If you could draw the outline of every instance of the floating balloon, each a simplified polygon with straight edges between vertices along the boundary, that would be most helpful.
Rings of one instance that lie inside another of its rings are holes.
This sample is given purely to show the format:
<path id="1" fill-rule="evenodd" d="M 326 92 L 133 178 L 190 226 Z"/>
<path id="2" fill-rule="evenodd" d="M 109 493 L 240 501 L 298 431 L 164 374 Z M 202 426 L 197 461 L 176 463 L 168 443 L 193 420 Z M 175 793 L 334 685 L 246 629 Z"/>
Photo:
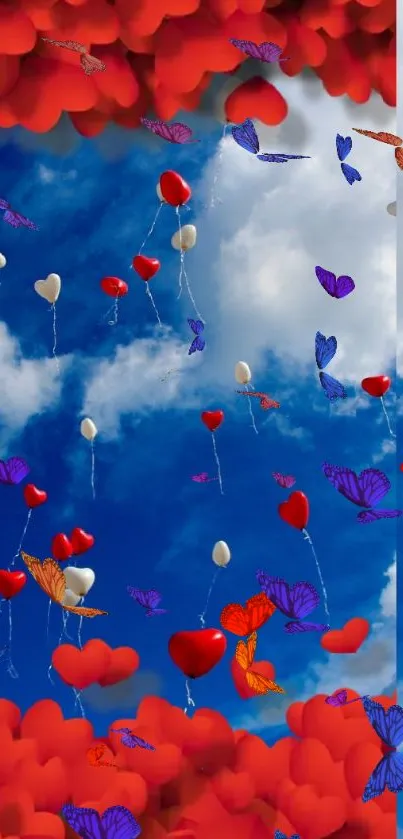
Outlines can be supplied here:
<path id="1" fill-rule="evenodd" d="M 157 318 L 158 323 L 161 327 L 162 325 L 159 314 L 155 302 L 148 285 L 149 281 L 156 275 L 160 269 L 161 265 L 159 260 L 155 258 L 145 256 L 139 253 L 132 261 L 132 267 L 146 284 L 145 289 L 152 305 Z"/>
<path id="2" fill-rule="evenodd" d="M 226 651 L 227 643 L 224 634 L 219 629 L 201 629 L 197 630 L 177 632 L 170 637 L 168 644 L 168 652 L 174 664 L 179 668 L 186 678 L 185 683 L 188 707 L 184 709 L 186 714 L 189 706 L 194 706 L 194 702 L 191 696 L 188 680 L 202 677 L 211 671 L 222 659 Z"/>
<path id="3" fill-rule="evenodd" d="M 73 548 L 71 543 L 66 534 L 62 533 L 57 533 L 53 538 L 51 547 L 52 555 L 57 561 L 65 561 L 70 558 L 73 554 Z"/>
<path id="4" fill-rule="evenodd" d="M 127 283 L 119 278 L 110 276 L 106 276 L 100 281 L 100 285 L 103 292 L 114 299 L 114 304 L 108 311 L 104 318 L 111 317 L 107 325 L 114 326 L 118 323 L 119 304 L 119 300 L 123 297 L 127 295 L 129 288 Z"/>
<path id="5" fill-rule="evenodd" d="M 315 562 L 322 590 L 324 602 L 324 610 L 329 617 L 327 598 L 327 593 L 320 566 L 312 540 L 306 528 L 309 520 L 309 502 L 307 497 L 302 491 L 293 491 L 290 495 L 287 501 L 280 503 L 278 507 L 278 512 L 282 520 L 291 526 L 301 531 L 310 546 Z"/>
<path id="6" fill-rule="evenodd" d="M 382 407 L 386 420 L 389 432 L 392 437 L 396 439 L 396 435 L 392 430 L 389 417 L 385 406 L 383 397 L 391 387 L 391 380 L 388 376 L 382 375 L 367 377 L 362 380 L 361 385 L 362 389 L 371 396 L 380 399 Z"/>
<path id="7" fill-rule="evenodd" d="M 56 303 L 59 297 L 61 290 L 61 279 L 59 275 L 55 273 L 50 273 L 45 280 L 37 280 L 34 284 L 34 289 L 37 294 L 51 304 L 51 310 L 53 314 L 53 343 L 52 354 L 56 363 L 57 372 L 60 373 L 60 367 L 56 352 L 57 348 L 56 306 Z"/>
<path id="8" fill-rule="evenodd" d="M 222 482 L 221 469 L 217 451 L 214 433 L 220 426 L 224 420 L 224 412 L 220 409 L 215 411 L 205 411 L 201 413 L 201 419 L 205 426 L 212 434 L 213 451 L 217 467 L 218 480 L 221 494 L 224 495 Z"/>
<path id="9" fill-rule="evenodd" d="M 84 599 L 91 589 L 95 582 L 95 572 L 90 568 L 80 568 L 73 566 L 69 566 L 63 570 L 64 575 L 68 589 L 75 595 L 79 597 L 82 606 L 84 603 Z M 82 640 L 81 636 L 82 632 L 83 616 L 80 616 L 78 631 L 78 644 L 81 649 L 82 647 Z"/>
<path id="10" fill-rule="evenodd" d="M 396 217 L 397 215 L 397 202 L 395 201 L 388 204 L 386 209 L 389 214 Z"/>
<path id="11" fill-rule="evenodd" d="M 73 555 L 77 556 L 88 551 L 95 544 L 95 539 L 93 535 L 88 533 L 81 528 L 75 527 L 70 536 L 70 542 L 72 547 Z"/>
<path id="12" fill-rule="evenodd" d="M 203 611 L 199 616 L 202 628 L 205 628 L 205 619 L 211 595 L 219 573 L 220 569 L 225 567 L 229 564 L 231 557 L 230 549 L 225 541 L 220 541 L 214 544 L 212 555 L 212 560 L 217 567 L 212 579 Z"/>
<path id="13" fill-rule="evenodd" d="M 27 579 L 26 574 L 22 571 L 0 570 L 0 594 L 4 600 L 8 602 L 8 623 L 9 627 L 7 651 L 7 671 L 11 678 L 18 678 L 18 673 L 15 668 L 12 659 L 12 633 L 13 629 L 12 622 L 12 609 L 11 600 L 20 593 L 25 586 Z"/>
<path id="14" fill-rule="evenodd" d="M 253 390 L 253 387 L 250 383 L 252 378 L 252 374 L 249 366 L 246 362 L 240 361 L 235 364 L 235 379 L 237 383 L 245 386 L 245 392 L 248 402 L 248 408 L 251 419 L 252 428 L 257 435 L 258 433 L 255 422 L 250 395 L 248 392 L 248 384 L 250 389 Z"/>
<path id="15" fill-rule="evenodd" d="M 6 258 L 1 252 L 0 255 L 0 269 L 4 268 L 6 266 L 7 262 Z"/>
<path id="16" fill-rule="evenodd" d="M 181 175 L 173 170 L 167 170 L 160 175 L 159 185 L 162 196 L 166 203 L 176 208 L 184 205 L 190 200 L 192 193 L 191 187 L 187 183 L 182 177 Z"/>
<path id="17" fill-rule="evenodd" d="M 197 231 L 195 226 L 191 224 L 182 226 L 180 230 L 173 234 L 171 241 L 172 246 L 175 250 L 182 251 L 186 251 L 191 249 L 195 246 L 197 238 Z"/>
<path id="18" fill-rule="evenodd" d="M 95 499 L 95 453 L 94 442 L 98 432 L 97 428 L 93 420 L 87 417 L 80 422 L 80 433 L 86 440 L 90 442 L 91 448 L 91 486 L 93 499 Z"/>
<path id="19" fill-rule="evenodd" d="M 42 505 L 47 501 L 48 497 L 46 491 L 38 489 L 34 484 L 31 483 L 26 485 L 23 490 L 23 494 L 24 500 L 28 508 L 27 518 L 23 529 L 18 548 L 11 561 L 10 568 L 14 566 L 16 560 L 19 556 L 28 528 L 31 518 L 33 509 Z"/>

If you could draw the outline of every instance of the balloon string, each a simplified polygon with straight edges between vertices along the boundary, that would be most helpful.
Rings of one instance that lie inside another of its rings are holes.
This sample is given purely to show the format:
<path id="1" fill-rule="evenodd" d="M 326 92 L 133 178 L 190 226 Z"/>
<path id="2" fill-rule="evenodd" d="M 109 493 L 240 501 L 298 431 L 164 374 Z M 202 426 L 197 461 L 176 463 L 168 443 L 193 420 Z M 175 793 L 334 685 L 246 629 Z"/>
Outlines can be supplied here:
<path id="1" fill-rule="evenodd" d="M 327 593 L 321 570 L 320 566 L 315 550 L 312 540 L 309 534 L 304 527 L 301 532 L 304 534 L 304 539 L 307 540 L 312 552 L 315 562 L 322 590 L 324 602 L 324 609 L 327 616 L 330 616 L 328 608 Z"/>
<path id="2" fill-rule="evenodd" d="M 195 703 L 192 698 L 189 683 L 187 678 L 185 681 L 185 686 L 187 702 L 187 707 L 184 708 L 184 713 L 187 714 L 189 709 L 189 707 L 195 707 Z"/>
<path id="3" fill-rule="evenodd" d="M 156 306 L 154 299 L 148 285 L 148 283 L 146 283 L 146 294 L 147 294 L 149 298 L 155 313 L 159 326 L 162 327 L 162 323 L 160 319 L 159 313 Z"/>
<path id="4" fill-rule="evenodd" d="M 215 572 L 213 576 L 212 580 L 207 596 L 203 612 L 199 616 L 202 628 L 206 627 L 205 626 L 205 617 L 208 609 L 209 603 L 211 596 L 220 568 L 218 568 Z"/>
<path id="5" fill-rule="evenodd" d="M 214 434 L 214 432 L 212 432 L 213 451 L 217 467 L 218 478 L 220 489 L 221 496 L 222 495 L 224 495 L 223 488 L 221 471 L 220 462 L 218 456 L 215 439 Z"/>
<path id="6" fill-rule="evenodd" d="M 114 326 L 117 324 L 118 320 L 118 307 L 119 299 L 120 298 L 116 297 L 113 305 L 111 308 L 107 313 L 112 312 L 112 316 L 108 323 L 109 326 Z"/>
<path id="7" fill-rule="evenodd" d="M 82 703 L 80 690 L 79 692 L 75 687 L 72 687 L 75 697 L 74 709 L 78 704 L 82 717 L 86 719 L 85 711 Z"/>
<path id="8" fill-rule="evenodd" d="M 255 420 L 253 412 L 251 400 L 249 396 L 250 395 L 247 395 L 248 407 L 249 412 L 252 422 L 252 427 L 256 434 L 258 434 L 259 433 L 255 423 Z M 249 390 L 248 389 L 248 385 L 246 383 L 245 385 L 245 391 Z"/>
<path id="9" fill-rule="evenodd" d="M 185 253 L 182 247 L 182 230 L 180 216 L 179 207 L 176 207 L 176 211 L 178 222 L 178 227 L 180 242 L 180 269 L 178 281 L 179 283 L 179 292 L 177 298 L 178 300 L 180 298 L 183 290 L 182 283 L 183 279 L 185 282 L 186 288 L 191 302 L 198 319 L 205 323 L 204 318 L 198 310 L 191 288 L 185 265 Z"/>
<path id="10" fill-rule="evenodd" d="M 393 431 L 391 427 L 390 420 L 385 406 L 383 397 L 380 397 L 382 407 L 386 420 L 388 427 L 389 432 L 392 437 L 392 438 L 396 438 L 396 434 Z"/>
<path id="11" fill-rule="evenodd" d="M 20 540 L 17 550 L 13 557 L 8 570 L 14 566 L 15 560 L 19 557 L 23 542 L 25 538 L 26 534 L 28 528 L 32 513 L 32 508 L 29 508 L 28 515 L 26 521 Z"/>
<path id="12" fill-rule="evenodd" d="M 15 668 L 11 658 L 12 638 L 13 627 L 12 626 L 12 608 L 11 601 L 9 598 L 8 603 L 8 614 L 9 634 L 8 638 L 9 654 L 7 671 L 10 676 L 14 679 L 19 678 L 19 675 Z"/>
<path id="13" fill-rule="evenodd" d="M 82 632 L 83 620 L 83 616 L 81 615 L 79 620 L 78 633 L 78 645 L 81 650 L 82 648 Z M 84 601 L 84 597 L 81 602 L 82 604 Z"/>
<path id="14" fill-rule="evenodd" d="M 59 634 L 58 645 L 62 644 L 61 643 L 64 636 L 65 637 L 69 640 L 73 640 L 72 638 L 67 631 L 67 625 L 69 617 L 69 613 L 62 609 L 62 627 L 60 635 Z"/>
<path id="15" fill-rule="evenodd" d="M 223 159 L 223 142 L 225 138 L 227 129 L 227 123 L 224 123 L 222 134 L 221 138 L 219 142 L 219 151 L 216 163 L 214 169 L 214 173 L 211 193 L 210 208 L 214 208 L 216 205 L 216 203 L 222 203 L 222 201 L 217 197 L 216 192 L 218 180 L 221 171 Z"/>
<path id="16" fill-rule="evenodd" d="M 95 455 L 94 442 L 93 438 L 90 442 L 91 446 L 91 482 L 92 496 L 94 500 L 96 495 L 95 490 Z"/>
<path id="17" fill-rule="evenodd" d="M 153 221 L 152 224 L 143 241 L 138 252 L 138 255 L 140 255 L 146 243 L 153 232 L 164 202 L 161 202 L 157 210 Z"/>
<path id="18" fill-rule="evenodd" d="M 52 602 L 51 599 L 49 599 L 47 617 L 46 634 L 47 640 L 49 637 L 50 617 L 50 615 Z"/>
<path id="19" fill-rule="evenodd" d="M 53 343 L 52 354 L 55 360 L 56 364 L 57 374 L 60 375 L 60 367 L 59 360 L 56 354 L 57 346 L 57 340 L 56 317 L 56 305 L 57 304 L 53 303 L 51 308 L 53 312 Z"/>

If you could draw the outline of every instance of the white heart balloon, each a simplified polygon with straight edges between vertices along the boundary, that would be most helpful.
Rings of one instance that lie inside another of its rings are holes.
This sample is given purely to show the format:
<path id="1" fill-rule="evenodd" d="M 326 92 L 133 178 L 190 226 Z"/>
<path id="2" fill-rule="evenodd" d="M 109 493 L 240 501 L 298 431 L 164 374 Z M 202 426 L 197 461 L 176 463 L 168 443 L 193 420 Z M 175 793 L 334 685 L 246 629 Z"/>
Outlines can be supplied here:
<path id="1" fill-rule="evenodd" d="M 74 606 L 78 605 L 81 599 L 81 596 L 74 593 L 74 592 L 67 588 L 65 591 L 65 594 L 62 602 L 64 606 Z"/>
<path id="2" fill-rule="evenodd" d="M 90 568 L 81 568 L 70 566 L 65 568 L 63 573 L 66 580 L 67 587 L 75 594 L 80 597 L 86 596 L 92 587 L 95 581 L 95 572 Z"/>
<path id="3" fill-rule="evenodd" d="M 61 288 L 61 279 L 59 275 L 55 273 L 50 273 L 45 280 L 39 280 L 34 283 L 34 289 L 37 294 L 52 304 L 56 302 L 60 294 Z"/>

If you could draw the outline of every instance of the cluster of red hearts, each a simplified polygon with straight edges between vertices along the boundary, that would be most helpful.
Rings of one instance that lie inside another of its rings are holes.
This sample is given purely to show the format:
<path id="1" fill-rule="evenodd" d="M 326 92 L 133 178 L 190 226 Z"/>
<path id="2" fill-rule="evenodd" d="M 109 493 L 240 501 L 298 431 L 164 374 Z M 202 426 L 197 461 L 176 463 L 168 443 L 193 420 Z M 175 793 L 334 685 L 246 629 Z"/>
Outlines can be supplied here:
<path id="1" fill-rule="evenodd" d="M 72 644 L 62 644 L 55 648 L 52 655 L 52 666 L 64 683 L 73 688 L 80 691 L 97 684 L 103 687 L 115 685 L 130 678 L 137 670 L 139 666 L 139 657 L 136 651 L 130 647 L 122 647 L 112 648 L 104 641 L 100 639 L 92 639 L 86 643 L 82 649 Z"/>
<path id="2" fill-rule="evenodd" d="M 50 699 L 37 702 L 22 715 L 16 704 L 0 699 L 0 836 L 24 839 L 73 839 L 74 835 L 59 816 L 60 808 L 68 801 L 79 807 L 92 807 L 102 814 L 109 806 L 124 805 L 134 814 L 142 828 L 141 839 L 271 839 L 276 828 L 289 835 L 297 833 L 305 839 L 359 839 L 376 839 L 396 835 L 396 796 L 387 792 L 373 802 L 361 803 L 362 790 L 369 775 L 382 756 L 382 745 L 367 719 L 360 702 L 338 708 L 330 708 L 322 695 L 290 705 L 286 718 L 292 733 L 270 747 L 257 736 L 242 730 L 233 730 L 222 715 L 207 708 L 197 710 L 191 719 L 163 699 L 147 696 L 139 705 L 136 717 L 115 719 L 104 737 L 96 737 L 91 723 L 85 719 L 65 719 L 59 705 Z M 127 727 L 156 747 L 155 752 L 126 748 L 111 728 Z M 89 766 L 87 750 L 103 743 L 114 768 Z M 396 699 L 377 696 L 376 700 L 388 708 Z M 357 695 L 348 691 L 349 700 Z"/>
<path id="3" fill-rule="evenodd" d="M 276 42 L 290 59 L 279 67 L 289 77 L 297 76 L 308 66 L 321 80 L 330 96 L 348 95 L 356 104 L 366 102 L 374 88 L 389 106 L 396 105 L 396 4 L 390 0 L 301 0 L 296 6 L 288 0 L 142 0 L 141 4 L 128 0 L 21 0 L 1 4 L 0 25 L 0 126 L 6 129 L 20 124 L 31 131 L 45 133 L 57 124 L 63 112 L 67 112 L 78 133 L 88 137 L 96 136 L 112 121 L 127 129 L 139 126 L 140 117 L 152 112 L 161 120 L 171 120 L 181 111 L 197 111 L 203 95 L 217 73 L 231 74 L 236 84 L 236 69 L 247 59 L 229 42 L 229 38 Z M 238 123 L 252 115 L 268 125 L 277 125 L 287 117 L 287 103 L 276 86 L 257 75 L 236 85 L 225 101 L 226 120 Z M 74 40 L 91 47 L 91 54 L 106 63 L 106 71 L 86 78 L 79 64 L 79 55 L 43 42 L 40 35 L 57 40 Z"/>

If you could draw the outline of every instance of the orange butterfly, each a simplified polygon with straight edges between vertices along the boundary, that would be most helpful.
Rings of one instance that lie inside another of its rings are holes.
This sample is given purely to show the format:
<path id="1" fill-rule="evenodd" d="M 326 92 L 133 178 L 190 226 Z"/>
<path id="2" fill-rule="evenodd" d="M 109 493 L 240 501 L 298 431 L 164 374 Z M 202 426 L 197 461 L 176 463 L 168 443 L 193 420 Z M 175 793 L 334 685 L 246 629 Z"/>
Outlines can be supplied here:
<path id="1" fill-rule="evenodd" d="M 403 139 L 396 135 L 386 132 L 375 132 L 367 130 L 352 128 L 355 132 L 373 139 L 395 147 L 395 157 L 398 167 L 403 171 L 403 148 L 399 148 L 403 143 Z"/>
<path id="2" fill-rule="evenodd" d="M 49 598 L 67 611 L 83 617 L 92 618 L 99 615 L 107 615 L 108 612 L 94 608 L 90 608 L 77 606 L 67 606 L 63 604 L 66 588 L 66 581 L 58 563 L 53 559 L 47 558 L 42 562 L 38 559 L 27 554 L 21 550 L 20 554 L 24 563 L 37 583 Z"/>
<path id="3" fill-rule="evenodd" d="M 245 607 L 238 603 L 232 603 L 226 606 L 222 611 L 220 617 L 221 626 L 226 630 L 238 636 L 245 636 L 249 635 L 262 626 L 274 613 L 276 609 L 275 605 L 271 602 L 262 591 L 246 601 Z"/>
<path id="4" fill-rule="evenodd" d="M 266 394 L 262 392 L 252 391 L 250 392 L 237 390 L 236 393 L 247 396 L 251 397 L 255 397 L 259 398 L 260 402 L 260 407 L 264 410 L 268 410 L 272 408 L 280 408 L 280 403 L 272 399 Z"/>
<path id="5" fill-rule="evenodd" d="M 237 643 L 235 655 L 236 661 L 245 673 L 245 678 L 248 686 L 253 690 L 256 695 L 264 695 L 270 692 L 284 694 L 285 690 L 271 680 L 250 669 L 253 665 L 257 642 L 257 633 L 253 632 L 247 639 L 246 642 L 241 640 Z"/>
<path id="6" fill-rule="evenodd" d="M 88 762 L 90 766 L 97 767 L 105 767 L 118 768 L 116 764 L 106 761 L 102 760 L 106 750 L 106 746 L 102 744 L 97 745 L 89 748 L 86 753 Z"/>

